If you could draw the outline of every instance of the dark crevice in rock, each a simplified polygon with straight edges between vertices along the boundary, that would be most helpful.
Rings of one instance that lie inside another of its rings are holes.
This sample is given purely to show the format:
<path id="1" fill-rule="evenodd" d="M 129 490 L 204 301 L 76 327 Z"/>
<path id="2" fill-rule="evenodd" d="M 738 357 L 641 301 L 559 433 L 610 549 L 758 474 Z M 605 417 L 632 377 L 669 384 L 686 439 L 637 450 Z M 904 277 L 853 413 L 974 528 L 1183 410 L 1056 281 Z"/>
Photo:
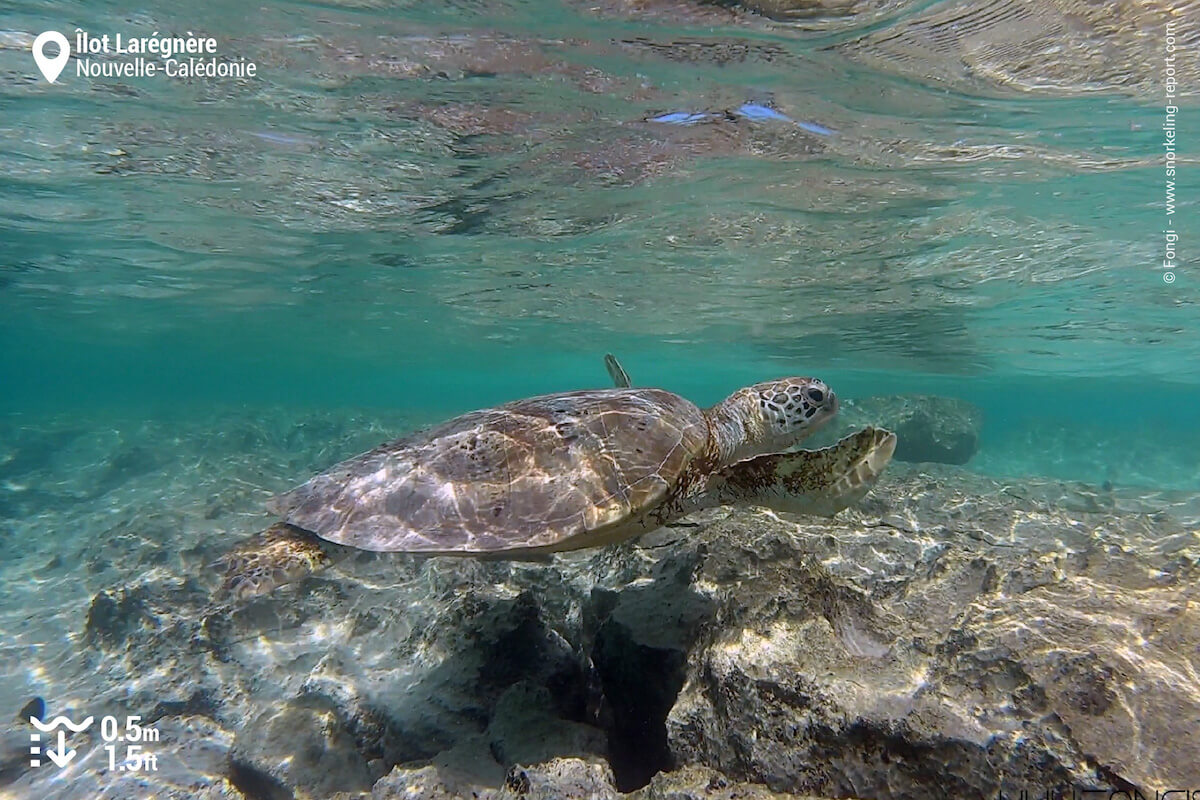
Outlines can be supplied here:
<path id="1" fill-rule="evenodd" d="M 592 658 L 601 680 L 610 715 L 608 730 L 611 765 L 619 792 L 629 792 L 643 787 L 659 772 L 673 768 L 665 722 L 685 679 L 686 654 L 678 650 L 645 646 L 634 641 L 628 629 L 610 620 L 602 625 L 597 633 Z"/>
<path id="2" fill-rule="evenodd" d="M 657 773 L 674 769 L 675 762 L 669 745 L 666 721 L 685 682 L 688 657 L 704 624 L 712 620 L 716 610 L 710 598 L 695 591 L 692 580 L 703 559 L 702 549 L 694 549 L 658 563 L 652 583 L 629 587 L 619 592 L 594 589 L 585 616 L 591 644 L 589 654 L 602 691 L 600 722 L 608 734 L 610 763 L 618 790 L 628 792 L 643 788 Z"/>
<path id="3" fill-rule="evenodd" d="M 486 668 L 479 671 L 474 689 L 477 696 L 494 699 L 515 682 L 534 675 L 542 677 L 546 684 L 562 689 L 564 706 L 574 704 L 570 697 L 576 687 L 582 684 L 578 665 L 554 645 L 542 616 L 542 610 L 533 593 L 525 592 L 510 603 L 500 603 L 489 613 L 480 615 L 476 622 L 479 626 L 476 647 Z"/>
<path id="4" fill-rule="evenodd" d="M 294 792 L 280 781 L 267 773 L 249 764 L 232 758 L 229 767 L 229 781 L 247 800 L 295 800 Z"/>

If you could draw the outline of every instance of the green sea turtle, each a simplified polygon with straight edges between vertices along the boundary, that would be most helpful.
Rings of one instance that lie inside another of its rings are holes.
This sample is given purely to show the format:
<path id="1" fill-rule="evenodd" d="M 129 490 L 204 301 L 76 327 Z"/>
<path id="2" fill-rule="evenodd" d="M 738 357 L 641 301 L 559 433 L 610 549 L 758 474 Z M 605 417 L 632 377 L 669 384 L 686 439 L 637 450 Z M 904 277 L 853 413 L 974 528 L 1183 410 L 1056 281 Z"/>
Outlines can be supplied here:
<path id="1" fill-rule="evenodd" d="M 233 548 L 220 562 L 225 568 L 224 593 L 240 600 L 301 578 L 353 550 L 536 560 L 555 552 L 605 545 L 635 537 L 697 510 L 721 505 L 754 504 L 782 511 L 831 516 L 863 497 L 893 455 L 895 434 L 870 427 L 819 451 L 787 451 L 827 422 L 838 410 L 836 395 L 820 380 L 806 377 L 785 378 L 744 387 L 705 411 L 671 391 L 633 387 L 616 359 L 608 355 L 606 363 L 617 389 L 575 391 L 536 397 L 465 414 L 429 430 L 385 444 L 339 464 L 268 503 L 283 521 Z"/>

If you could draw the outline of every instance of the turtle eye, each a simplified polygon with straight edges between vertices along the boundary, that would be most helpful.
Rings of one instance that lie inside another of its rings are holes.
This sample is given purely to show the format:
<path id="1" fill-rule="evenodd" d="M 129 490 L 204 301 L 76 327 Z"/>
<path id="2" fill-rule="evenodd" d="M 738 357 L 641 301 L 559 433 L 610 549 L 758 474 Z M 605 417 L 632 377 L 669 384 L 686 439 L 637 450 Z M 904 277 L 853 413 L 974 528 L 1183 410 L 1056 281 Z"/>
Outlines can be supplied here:
<path id="1" fill-rule="evenodd" d="M 807 393 L 810 400 L 816 403 L 821 403 L 824 399 L 824 394 L 820 389 L 814 388 L 810 388 Z"/>

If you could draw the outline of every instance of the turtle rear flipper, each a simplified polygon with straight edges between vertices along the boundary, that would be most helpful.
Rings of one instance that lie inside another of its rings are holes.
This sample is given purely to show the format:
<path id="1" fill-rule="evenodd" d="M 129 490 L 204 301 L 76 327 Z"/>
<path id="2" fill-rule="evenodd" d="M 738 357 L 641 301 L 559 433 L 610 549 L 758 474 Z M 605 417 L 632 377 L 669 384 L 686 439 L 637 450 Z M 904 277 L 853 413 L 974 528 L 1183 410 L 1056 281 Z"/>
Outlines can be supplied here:
<path id="1" fill-rule="evenodd" d="M 715 473 L 695 504 L 699 508 L 730 504 L 760 505 L 780 511 L 826 516 L 832 516 L 855 503 L 865 495 L 891 459 L 896 443 L 895 433 L 882 429 L 869 427 L 824 449 L 762 455 L 736 463 Z"/>
<path id="2" fill-rule="evenodd" d="M 223 555 L 213 566 L 224 570 L 224 578 L 217 595 L 218 600 L 243 602 L 257 596 L 266 594 L 283 585 L 296 582 L 314 573 L 325 569 L 350 550 L 322 540 L 317 536 L 297 527 L 283 523 L 278 523 L 240 542 Z"/>

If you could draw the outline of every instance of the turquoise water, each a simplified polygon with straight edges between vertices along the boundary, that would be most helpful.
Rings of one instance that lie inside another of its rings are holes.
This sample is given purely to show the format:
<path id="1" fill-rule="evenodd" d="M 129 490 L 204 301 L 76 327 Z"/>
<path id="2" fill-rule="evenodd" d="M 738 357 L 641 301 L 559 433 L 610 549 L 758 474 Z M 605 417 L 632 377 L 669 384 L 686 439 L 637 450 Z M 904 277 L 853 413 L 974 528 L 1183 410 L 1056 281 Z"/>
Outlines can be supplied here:
<path id="1" fill-rule="evenodd" d="M 1200 440 L 1200 316 L 1188 225 L 1200 192 L 1189 179 L 1200 112 L 1186 98 L 1180 113 L 1179 280 L 1164 285 L 1161 76 L 1147 64 L 1122 85 L 1029 91 L 973 76 L 958 81 L 881 68 L 846 54 L 864 32 L 921 16 L 924 5 L 777 25 L 710 6 L 597 7 L 538 1 L 449 5 L 295 4 L 129 7 L 118 4 L 20 3 L 8 6 L 3 68 L 0 368 L 3 412 L 168 416 L 216 407 L 391 408 L 433 418 L 507 399 L 598 383 L 600 354 L 621 353 L 639 381 L 667 385 L 706 403 L 747 382 L 782 374 L 817 374 L 847 396 L 920 392 L 967 398 L 986 411 L 983 469 L 1040 474 L 1058 469 L 1035 448 L 1039 428 L 1056 427 L 1091 443 L 1094 456 L 1126 463 L 1171 442 Z M 53 87 L 36 77 L 23 34 L 53 27 L 135 35 L 194 30 L 217 38 L 220 55 L 256 62 L 256 79 L 86 79 L 67 71 Z M 824 132 L 768 120 L 676 126 L 643 121 L 666 112 L 734 109 L 752 100 Z M 1185 463 L 1137 479 L 1196 489 L 1197 469 Z M 1107 470 L 1078 463 L 1074 477 L 1089 481 Z"/>

